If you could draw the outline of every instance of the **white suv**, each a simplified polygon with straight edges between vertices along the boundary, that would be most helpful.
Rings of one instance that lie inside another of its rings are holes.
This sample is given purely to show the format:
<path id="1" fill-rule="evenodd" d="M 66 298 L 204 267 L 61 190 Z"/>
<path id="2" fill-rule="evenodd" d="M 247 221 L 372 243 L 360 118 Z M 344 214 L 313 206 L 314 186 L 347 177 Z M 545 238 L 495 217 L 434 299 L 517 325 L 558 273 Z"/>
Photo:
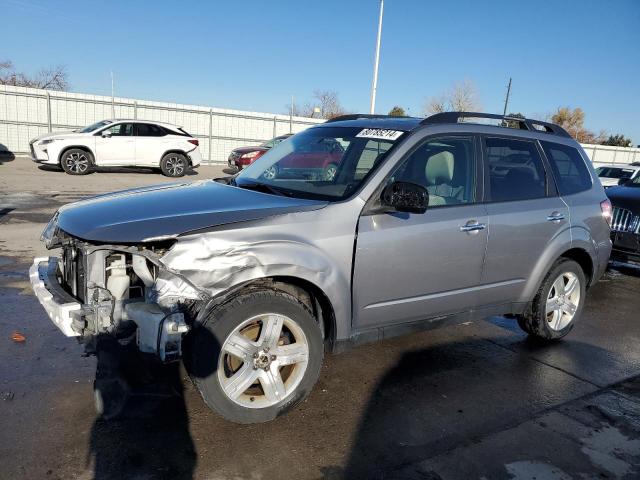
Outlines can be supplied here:
<path id="1" fill-rule="evenodd" d="M 105 120 L 75 131 L 43 135 L 30 141 L 31 156 L 34 162 L 61 166 L 67 174 L 80 175 L 89 173 L 94 166 L 132 166 L 159 167 L 164 175 L 171 177 L 182 177 L 188 168 L 198 167 L 202 160 L 198 141 L 181 128 L 170 124 L 137 120 Z"/>

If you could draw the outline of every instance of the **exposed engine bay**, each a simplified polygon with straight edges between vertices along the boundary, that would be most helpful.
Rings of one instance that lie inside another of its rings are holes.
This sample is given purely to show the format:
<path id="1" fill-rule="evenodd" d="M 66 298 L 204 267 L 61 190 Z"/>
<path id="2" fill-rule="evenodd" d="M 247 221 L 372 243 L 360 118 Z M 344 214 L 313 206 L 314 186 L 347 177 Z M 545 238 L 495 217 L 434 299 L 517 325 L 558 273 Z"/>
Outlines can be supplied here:
<path id="1" fill-rule="evenodd" d="M 208 298 L 187 281 L 163 267 L 159 259 L 167 250 L 167 245 L 132 246 L 93 245 L 62 234 L 58 239 L 62 247 L 62 253 L 56 273 L 58 281 L 64 290 L 81 304 L 81 308 L 71 311 L 71 328 L 90 351 L 94 339 L 99 335 L 108 334 L 119 336 L 135 331 L 137 346 L 141 352 L 154 354 L 165 362 L 179 359 L 182 354 L 182 336 L 190 330 L 186 313 L 190 304 Z"/>

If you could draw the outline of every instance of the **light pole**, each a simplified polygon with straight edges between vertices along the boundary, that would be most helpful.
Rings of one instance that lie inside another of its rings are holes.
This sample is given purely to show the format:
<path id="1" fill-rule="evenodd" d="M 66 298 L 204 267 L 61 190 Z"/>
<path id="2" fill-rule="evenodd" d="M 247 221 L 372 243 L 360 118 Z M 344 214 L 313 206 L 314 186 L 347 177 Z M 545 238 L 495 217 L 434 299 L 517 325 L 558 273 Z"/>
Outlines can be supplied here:
<path id="1" fill-rule="evenodd" d="M 376 45 L 374 67 L 372 87 L 371 95 L 370 108 L 370 114 L 374 114 L 375 110 L 376 95 L 377 89 L 378 71 L 380 50 L 383 15 L 384 0 L 380 0 L 380 8 L 378 28 Z"/>

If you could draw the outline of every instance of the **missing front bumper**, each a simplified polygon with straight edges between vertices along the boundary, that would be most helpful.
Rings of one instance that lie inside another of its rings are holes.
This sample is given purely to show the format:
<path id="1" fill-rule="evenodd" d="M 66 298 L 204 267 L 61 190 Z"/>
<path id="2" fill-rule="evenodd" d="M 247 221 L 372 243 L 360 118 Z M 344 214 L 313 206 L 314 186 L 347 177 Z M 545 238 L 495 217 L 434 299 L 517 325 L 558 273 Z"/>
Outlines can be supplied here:
<path id="1" fill-rule="evenodd" d="M 58 259 L 54 257 L 40 257 L 35 259 L 29 271 L 30 282 L 33 290 L 38 300 L 49 316 L 51 320 L 62 332 L 66 337 L 77 337 L 83 333 L 78 329 L 82 308 L 81 304 L 63 289 L 57 278 L 58 266 Z"/>

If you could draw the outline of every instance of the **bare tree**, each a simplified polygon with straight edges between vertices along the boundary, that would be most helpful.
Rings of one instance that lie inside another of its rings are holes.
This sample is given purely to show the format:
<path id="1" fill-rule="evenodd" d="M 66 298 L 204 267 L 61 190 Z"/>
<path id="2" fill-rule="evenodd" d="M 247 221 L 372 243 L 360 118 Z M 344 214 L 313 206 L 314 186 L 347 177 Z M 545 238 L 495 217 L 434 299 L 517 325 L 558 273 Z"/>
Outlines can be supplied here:
<path id="1" fill-rule="evenodd" d="M 0 84 L 63 91 L 68 89 L 68 82 L 66 68 L 63 66 L 58 66 L 42 69 L 33 76 L 20 72 L 16 72 L 11 61 L 2 61 L 0 64 Z"/>
<path id="2" fill-rule="evenodd" d="M 426 115 L 448 111 L 479 111 L 482 109 L 476 88 L 472 81 L 468 80 L 455 83 L 450 90 L 440 95 L 427 100 L 424 110 Z"/>
<path id="3" fill-rule="evenodd" d="M 338 93 L 332 90 L 315 90 L 313 94 L 313 101 L 307 102 L 301 106 L 294 104 L 292 107 L 290 104 L 286 106 L 287 113 L 293 112 L 293 116 L 312 117 L 330 119 L 348 113 L 346 109 L 341 104 L 339 98 Z"/>

